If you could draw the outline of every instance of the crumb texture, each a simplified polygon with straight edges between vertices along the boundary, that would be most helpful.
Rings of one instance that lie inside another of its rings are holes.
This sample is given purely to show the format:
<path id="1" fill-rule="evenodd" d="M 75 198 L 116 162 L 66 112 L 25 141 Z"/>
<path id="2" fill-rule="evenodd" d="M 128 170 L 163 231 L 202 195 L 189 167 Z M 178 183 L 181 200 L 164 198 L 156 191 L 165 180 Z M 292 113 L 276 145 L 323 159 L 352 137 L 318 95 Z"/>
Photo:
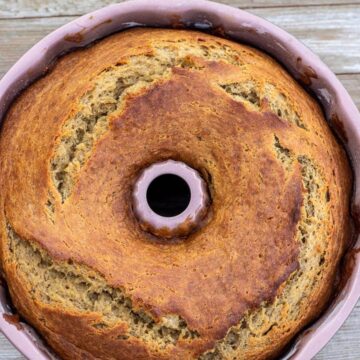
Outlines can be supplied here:
<path id="1" fill-rule="evenodd" d="M 154 83 L 168 77 L 172 67 L 197 68 L 191 57 L 195 57 L 209 61 L 214 61 L 218 60 L 241 66 L 239 54 L 226 45 L 215 47 L 209 47 L 198 44 L 189 44 L 185 42 L 178 42 L 178 47 L 172 47 L 166 44 L 154 48 L 152 53 L 141 55 L 132 56 L 125 62 L 108 68 L 103 71 L 92 80 L 92 89 L 83 96 L 77 106 L 78 110 L 74 116 L 69 118 L 63 127 L 60 140 L 51 163 L 51 172 L 54 183 L 64 202 L 69 195 L 76 177 L 84 163 L 90 155 L 93 144 L 109 129 L 109 115 L 123 108 L 126 97 L 135 91 L 140 91 Z"/>
<path id="2" fill-rule="evenodd" d="M 22 93 L 10 108 L 0 133 L 0 268 L 5 275 L 14 304 L 20 315 L 39 332 L 62 359 L 149 360 L 263 360 L 276 358 L 300 331 L 320 315 L 333 293 L 338 265 L 348 241 L 349 211 L 352 177 L 346 154 L 331 132 L 317 103 L 276 61 L 256 49 L 197 31 L 154 29 L 132 29 L 109 36 L 87 48 L 72 52 L 58 59 L 52 70 Z M 143 231 L 133 215 L 131 199 L 132 187 L 142 169 L 150 164 L 170 159 L 181 161 L 198 171 L 208 183 L 211 204 L 206 224 L 186 238 L 175 241 L 160 241 Z"/>
<path id="3" fill-rule="evenodd" d="M 128 326 L 128 331 L 122 335 L 122 338 L 136 337 L 146 342 L 155 341 L 163 347 L 175 343 L 180 339 L 193 339 L 199 336 L 197 332 L 189 329 L 185 321 L 177 315 L 170 315 L 155 322 L 151 315 L 142 310 L 134 309 L 131 299 L 120 289 L 110 287 L 102 277 L 85 267 L 75 265 L 71 261 L 60 263 L 56 262 L 43 250 L 18 236 L 9 223 L 7 223 L 7 233 L 9 241 L 9 250 L 22 273 L 28 274 L 27 279 L 33 295 L 38 297 L 43 303 L 73 310 L 82 313 L 94 312 L 100 314 L 101 321 L 93 324 L 93 328 L 103 329 L 115 326 L 119 323 L 125 322 Z"/>
<path id="4" fill-rule="evenodd" d="M 155 46 L 151 54 L 131 56 L 126 62 L 108 68 L 103 71 L 92 80 L 92 89 L 84 94 L 77 105 L 78 111 L 64 123 L 60 140 L 51 163 L 52 179 L 64 202 L 68 197 L 80 170 L 90 155 L 93 144 L 109 129 L 109 118 L 111 114 L 124 108 L 124 101 L 135 91 L 140 91 L 156 82 L 169 77 L 172 68 L 177 67 L 197 69 L 201 71 L 202 65 L 196 65 L 195 57 L 210 62 L 219 61 L 239 66 L 243 65 L 239 52 L 234 51 L 228 46 L 207 46 L 200 43 L 190 44 L 180 40 L 175 47 L 165 43 L 161 46 Z M 243 102 L 255 110 L 259 110 L 263 100 L 271 98 L 269 110 L 281 118 L 305 129 L 305 127 L 296 111 L 288 102 L 285 94 L 277 90 L 275 86 L 269 83 L 264 83 L 262 87 L 251 81 L 226 84 L 219 84 L 234 100 Z"/>
<path id="5" fill-rule="evenodd" d="M 288 332 L 292 322 L 298 320 L 302 315 L 302 299 L 310 296 L 316 284 L 324 278 L 326 249 L 323 247 L 326 242 L 326 233 L 321 238 L 317 232 L 321 227 L 321 220 L 329 217 L 328 210 L 322 206 L 319 200 L 324 184 L 321 174 L 311 160 L 305 156 L 294 157 L 290 150 L 285 148 L 280 144 L 279 139 L 275 137 L 274 147 L 277 157 L 288 172 L 290 165 L 297 162 L 301 167 L 302 183 L 305 190 L 305 195 L 301 211 L 301 220 L 297 227 L 296 238 L 300 245 L 299 259 L 300 263 L 299 269 L 291 274 L 284 284 L 283 292 L 270 303 L 264 302 L 258 311 L 249 311 L 235 327 L 231 327 L 224 338 L 211 350 L 200 356 L 198 360 L 219 360 L 236 358 L 240 348 L 241 353 L 246 353 L 252 338 L 262 338 L 275 328 L 281 328 L 281 332 Z M 285 317 L 288 322 L 284 321 Z"/>

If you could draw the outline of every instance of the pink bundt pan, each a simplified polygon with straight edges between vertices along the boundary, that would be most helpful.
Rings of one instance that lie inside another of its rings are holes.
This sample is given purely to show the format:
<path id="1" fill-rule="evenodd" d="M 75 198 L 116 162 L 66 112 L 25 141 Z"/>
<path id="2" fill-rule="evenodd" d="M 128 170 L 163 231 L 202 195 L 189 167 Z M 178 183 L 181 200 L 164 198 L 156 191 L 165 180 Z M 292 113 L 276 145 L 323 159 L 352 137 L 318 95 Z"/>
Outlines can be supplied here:
<path id="1" fill-rule="evenodd" d="M 305 83 L 315 93 L 322 104 L 328 120 L 332 123 L 346 143 L 355 173 L 355 189 L 353 204 L 355 222 L 360 223 L 360 114 L 345 89 L 336 77 L 322 61 L 300 42 L 283 30 L 262 19 L 243 11 L 223 5 L 202 0 L 175 1 L 161 0 L 135 0 L 119 4 L 114 4 L 79 18 L 53 32 L 35 45 L 10 69 L 0 82 L 0 121 L 16 95 L 35 79 L 45 73 L 50 65 L 59 55 L 72 49 L 86 45 L 95 40 L 120 30 L 134 26 L 189 27 L 201 30 L 215 30 L 233 39 L 245 42 L 264 50 L 280 61 L 295 77 Z M 357 242 L 352 253 L 348 258 L 350 271 L 342 290 L 333 303 L 318 321 L 300 335 L 283 359 L 311 359 L 330 339 L 344 322 L 355 305 L 360 295 L 360 240 L 357 233 Z M 19 350 L 30 360 L 42 360 L 54 358 L 26 323 L 17 324 L 9 320 L 10 309 L 5 296 L 5 291 L 0 281 L 0 329 Z"/>

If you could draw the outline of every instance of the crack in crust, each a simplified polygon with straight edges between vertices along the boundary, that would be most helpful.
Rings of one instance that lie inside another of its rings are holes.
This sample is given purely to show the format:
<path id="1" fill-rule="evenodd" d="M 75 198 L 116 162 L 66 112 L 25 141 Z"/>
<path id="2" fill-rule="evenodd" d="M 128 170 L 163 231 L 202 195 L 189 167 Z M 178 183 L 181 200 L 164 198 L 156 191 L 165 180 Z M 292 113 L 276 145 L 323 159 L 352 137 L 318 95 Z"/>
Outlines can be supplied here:
<path id="1" fill-rule="evenodd" d="M 180 41 L 181 47 L 172 47 L 170 41 L 168 45 L 154 46 L 154 54 L 139 55 L 130 57 L 127 62 L 106 69 L 93 80 L 93 88 L 84 95 L 80 100 L 77 113 L 65 122 L 62 129 L 60 140 L 51 161 L 51 176 L 54 184 L 61 196 L 62 203 L 68 198 L 81 168 L 90 156 L 93 146 L 109 128 L 109 116 L 124 109 L 126 101 L 128 95 L 142 90 L 149 87 L 160 80 L 164 80 L 170 76 L 172 67 L 192 68 L 196 70 L 201 70 L 201 65 L 196 64 L 195 57 L 208 61 L 220 60 L 235 65 L 241 65 L 239 54 L 226 45 L 217 48 L 210 46 L 189 44 Z"/>
<path id="2" fill-rule="evenodd" d="M 305 191 L 300 220 L 297 229 L 296 238 L 300 245 L 300 252 L 299 259 L 300 267 L 286 280 L 280 293 L 273 302 L 261 304 L 260 309 L 255 311 L 248 311 L 237 325 L 230 328 L 224 338 L 217 342 L 213 348 L 199 356 L 198 360 L 220 360 L 237 358 L 238 350 L 242 347 L 242 354 L 246 354 L 248 344 L 252 339 L 266 336 L 275 328 L 279 326 L 280 320 L 286 313 L 289 320 L 296 320 L 301 313 L 302 300 L 311 294 L 316 282 L 321 281 L 326 253 L 324 249 L 325 239 L 318 236 L 317 230 L 321 225 L 322 220 L 328 217 L 327 209 L 314 205 L 323 194 L 324 181 L 317 167 L 308 157 L 303 155 L 295 156 L 291 150 L 281 145 L 278 137 L 274 134 L 274 148 L 277 158 L 283 165 L 285 171 L 289 171 L 289 166 L 296 162 L 300 165 L 302 177 L 302 183 Z M 314 271 L 320 267 L 319 271 L 314 275 Z M 289 307 L 288 301 L 292 301 Z"/>
<path id="3" fill-rule="evenodd" d="M 63 125 L 60 138 L 50 164 L 52 180 L 60 195 L 63 202 L 69 197 L 77 177 L 82 167 L 91 155 L 91 151 L 94 145 L 109 128 L 109 118 L 111 114 L 120 112 L 125 108 L 127 99 L 130 94 L 149 88 L 158 82 L 169 78 L 173 67 L 180 67 L 201 70 L 202 66 L 196 62 L 196 58 L 210 62 L 219 60 L 233 65 L 242 66 L 239 54 L 228 46 L 224 45 L 217 47 L 198 44 L 188 44 L 179 40 L 176 47 L 172 46 L 171 42 L 165 42 L 160 46 L 154 46 L 154 52 L 150 54 L 131 56 L 128 61 L 106 69 L 96 76 L 93 82 L 93 88 L 82 96 L 78 105 L 78 111 L 69 119 Z M 261 88 L 252 81 L 245 81 L 227 84 L 218 84 L 222 89 L 236 101 L 241 101 L 255 111 L 261 111 L 262 102 L 269 99 L 269 110 L 284 120 L 306 130 L 306 127 L 297 112 L 291 107 L 285 94 L 278 90 L 274 85 L 267 83 Z"/>
<path id="4" fill-rule="evenodd" d="M 290 105 L 289 100 L 286 95 L 270 83 L 266 83 L 261 86 L 252 81 L 247 81 L 243 82 L 237 82 L 218 85 L 232 98 L 236 101 L 240 101 L 248 106 L 252 111 L 262 111 L 263 105 L 265 102 L 269 106 L 266 110 L 273 113 L 283 120 L 302 129 L 307 130 L 307 128 L 296 110 Z"/>
<path id="5" fill-rule="evenodd" d="M 11 254 L 11 259 L 17 266 L 22 275 L 26 277 L 32 296 L 37 296 L 45 304 L 82 313 L 96 313 L 101 315 L 101 321 L 91 325 L 98 330 L 106 330 L 126 321 L 129 330 L 121 335 L 121 339 L 126 339 L 134 337 L 148 343 L 154 340 L 163 348 L 175 344 L 179 340 L 185 340 L 190 341 L 200 336 L 196 330 L 189 329 L 185 320 L 175 314 L 170 314 L 157 320 L 149 313 L 142 309 L 135 308 L 131 299 L 122 289 L 110 287 L 102 276 L 83 265 L 76 264 L 71 261 L 65 262 L 56 262 L 40 247 L 20 237 L 15 231 L 7 220 L 6 227 L 9 250 Z"/>

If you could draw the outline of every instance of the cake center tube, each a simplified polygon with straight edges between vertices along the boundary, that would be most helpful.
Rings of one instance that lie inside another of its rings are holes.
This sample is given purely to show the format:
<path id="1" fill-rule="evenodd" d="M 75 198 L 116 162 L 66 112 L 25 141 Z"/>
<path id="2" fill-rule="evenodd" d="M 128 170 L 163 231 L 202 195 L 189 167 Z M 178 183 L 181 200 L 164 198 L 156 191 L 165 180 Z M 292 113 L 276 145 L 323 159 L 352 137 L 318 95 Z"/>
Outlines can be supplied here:
<path id="1" fill-rule="evenodd" d="M 191 191 L 186 181 L 180 176 L 173 174 L 164 174 L 155 178 L 150 184 L 147 190 L 147 201 L 151 209 L 157 214 L 164 217 L 172 217 L 181 214 L 189 205 L 191 197 Z"/>
<path id="2" fill-rule="evenodd" d="M 180 161 L 168 160 L 161 162 L 155 163 L 144 169 L 140 174 L 134 186 L 132 195 L 133 199 L 133 207 L 134 213 L 142 229 L 156 236 L 163 238 L 185 237 L 200 227 L 208 211 L 210 200 L 206 182 L 197 170 Z"/>

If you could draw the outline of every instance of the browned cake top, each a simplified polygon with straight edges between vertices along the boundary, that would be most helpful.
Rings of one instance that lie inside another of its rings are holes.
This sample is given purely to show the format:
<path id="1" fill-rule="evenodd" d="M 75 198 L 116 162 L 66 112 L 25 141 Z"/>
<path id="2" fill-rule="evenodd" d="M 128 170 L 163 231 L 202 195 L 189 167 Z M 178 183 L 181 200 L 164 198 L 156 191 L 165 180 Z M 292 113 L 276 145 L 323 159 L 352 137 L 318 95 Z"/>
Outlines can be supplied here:
<path id="1" fill-rule="evenodd" d="M 1 260 L 15 304 L 20 311 L 64 358 L 97 357 L 106 359 L 163 358 L 267 358 L 277 353 L 296 332 L 319 313 L 328 299 L 337 264 L 346 240 L 351 175 L 345 155 L 328 128 L 318 105 L 274 60 L 252 48 L 208 35 L 192 31 L 142 29 L 128 31 L 111 36 L 86 49 L 74 52 L 61 58 L 50 73 L 35 83 L 20 96 L 8 113 L 0 139 L 1 200 L 0 207 Z M 200 172 L 208 184 L 213 203 L 206 225 L 182 241 L 158 242 L 141 230 L 132 212 L 131 189 L 141 169 L 154 162 L 167 159 L 181 160 Z"/>

